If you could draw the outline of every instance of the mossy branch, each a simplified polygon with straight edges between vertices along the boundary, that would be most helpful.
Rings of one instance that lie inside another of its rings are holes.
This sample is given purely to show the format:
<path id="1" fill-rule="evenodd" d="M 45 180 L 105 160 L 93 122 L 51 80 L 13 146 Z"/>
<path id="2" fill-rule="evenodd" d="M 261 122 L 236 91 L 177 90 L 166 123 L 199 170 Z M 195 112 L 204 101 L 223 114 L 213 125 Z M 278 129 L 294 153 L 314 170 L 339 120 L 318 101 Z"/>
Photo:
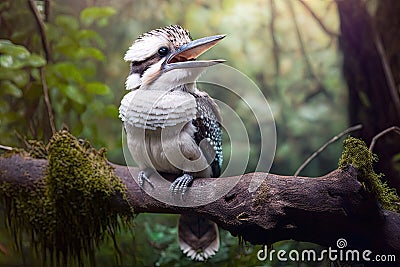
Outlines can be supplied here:
<path id="1" fill-rule="evenodd" d="M 255 244 L 270 244 L 277 241 L 289 239 L 312 242 L 325 246 L 335 247 L 338 238 L 345 238 L 348 243 L 348 249 L 370 250 L 377 253 L 393 254 L 400 258 L 400 214 L 384 209 L 377 199 L 382 200 L 373 189 L 375 182 L 366 182 L 370 174 L 369 165 L 361 163 L 360 159 L 369 162 L 372 158 L 365 159 L 363 150 L 366 145 L 352 139 L 346 139 L 346 147 L 340 163 L 340 168 L 322 177 L 312 178 L 304 177 L 282 176 L 265 173 L 254 173 L 242 175 L 236 185 L 227 195 L 205 206 L 193 207 L 177 207 L 161 202 L 146 194 L 132 178 L 138 174 L 139 169 L 105 163 L 90 164 L 89 153 L 96 159 L 104 158 L 104 154 L 86 147 L 87 143 L 80 143 L 66 133 L 63 138 L 65 142 L 58 143 L 56 137 L 52 139 L 53 148 L 49 150 L 48 160 L 33 158 L 21 155 L 0 158 L 0 194 L 6 200 L 21 201 L 21 192 L 25 195 L 42 193 L 50 195 L 56 193 L 51 186 L 42 191 L 42 183 L 48 183 L 51 164 L 55 164 L 52 157 L 56 157 L 60 171 L 70 170 L 61 176 L 55 175 L 60 179 L 64 176 L 74 179 L 69 173 L 77 175 L 75 179 L 85 179 L 88 175 L 77 172 L 72 165 L 79 165 L 85 169 L 93 170 L 93 166 L 102 170 L 99 178 L 110 177 L 107 170 L 114 169 L 112 177 L 119 177 L 120 184 L 111 188 L 103 185 L 95 188 L 102 188 L 99 192 L 109 192 L 105 195 L 100 193 L 100 201 L 96 207 L 89 196 L 83 202 L 85 206 L 89 205 L 91 209 L 83 209 L 86 218 L 79 217 L 82 209 L 75 197 L 80 190 L 74 190 L 86 183 L 78 181 L 70 181 L 71 191 L 60 194 L 61 199 L 67 201 L 59 206 L 63 213 L 58 213 L 55 217 L 51 214 L 43 220 L 50 218 L 59 221 L 67 220 L 73 212 L 78 213 L 76 219 L 93 221 L 105 215 L 103 225 L 108 225 L 107 218 L 114 218 L 119 214 L 131 214 L 132 208 L 137 213 L 147 212 L 160 213 L 191 213 L 206 217 L 214 221 L 221 227 Z M 212 181 L 222 186 L 238 177 L 226 177 L 210 180 L 209 178 L 195 179 L 193 187 Z M 22 207 L 17 214 L 32 213 L 32 208 L 37 210 L 41 206 L 46 212 L 55 210 L 45 210 L 46 205 L 32 205 L 28 200 L 19 204 L 30 203 Z M 91 224 L 90 229 L 100 229 L 98 239 L 90 239 L 89 248 L 97 245 L 94 241 L 101 242 L 105 227 Z M 15 218 L 26 229 L 30 227 L 44 227 L 34 221 L 24 221 L 24 216 Z M 152 179 L 154 186 L 158 191 L 170 194 L 167 185 Z M 255 192 L 248 191 L 250 183 L 253 178 L 264 180 Z M 67 160 L 75 164 L 65 163 L 61 158 L 67 158 L 78 153 L 78 158 Z M 69 240 L 61 240 L 61 248 L 70 246 Z M 87 251 L 76 250 L 75 257 L 83 256 Z M 57 249 L 59 240 L 50 239 Z M 72 200 L 74 204 L 66 207 L 68 200 Z M 75 151 L 68 156 L 65 151 Z M 18 207 L 13 205 L 13 215 Z M 67 189 L 63 181 L 60 187 Z M 50 233 L 54 233 L 51 227 L 47 227 Z M 61 181 L 55 180 L 53 186 Z M 359 153 L 354 152 L 362 147 Z M 59 199 L 54 196 L 49 199 Z M 353 156 L 358 160 L 351 160 Z"/>
<path id="2" fill-rule="evenodd" d="M 1 177 L 7 179 L 0 179 L 0 203 L 5 205 L 6 223 L 17 241 L 21 241 L 25 233 L 28 233 L 39 257 L 43 260 L 44 266 L 50 263 L 55 266 L 80 266 L 91 260 L 87 255 L 93 255 L 96 247 L 108 236 L 114 237 L 115 229 L 129 225 L 134 213 L 131 208 L 121 209 L 112 204 L 115 195 L 119 196 L 122 201 L 126 201 L 126 187 L 114 173 L 113 169 L 106 160 L 104 148 L 98 151 L 90 146 L 88 142 L 78 140 L 65 130 L 53 135 L 47 147 L 42 142 L 27 141 L 28 152 L 16 150 L 19 154 L 3 159 L 9 162 L 0 169 Z M 17 180 L 9 180 L 8 175 Z M 30 156 L 40 158 L 33 160 Z"/>

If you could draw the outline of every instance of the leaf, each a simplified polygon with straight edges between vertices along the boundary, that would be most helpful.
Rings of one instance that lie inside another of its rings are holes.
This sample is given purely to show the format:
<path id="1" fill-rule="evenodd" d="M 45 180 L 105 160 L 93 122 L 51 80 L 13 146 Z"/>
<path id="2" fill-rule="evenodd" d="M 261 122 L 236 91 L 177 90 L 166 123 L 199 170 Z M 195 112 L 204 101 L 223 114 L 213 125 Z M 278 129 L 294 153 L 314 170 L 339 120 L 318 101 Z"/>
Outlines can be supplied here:
<path id="1" fill-rule="evenodd" d="M 5 68 L 12 69 L 18 69 L 23 67 L 24 66 L 24 62 L 10 55 L 6 54 L 4 55 L 0 55 L 0 66 Z"/>
<path id="2" fill-rule="evenodd" d="M 18 45 L 13 44 L 11 41 L 3 39 L 0 39 L 0 54 L 4 54 L 19 58 L 19 59 L 23 59 L 26 58 L 30 56 L 30 53 L 24 46 Z"/>
<path id="3" fill-rule="evenodd" d="M 96 32 L 92 30 L 91 30 L 83 29 L 85 30 L 80 30 L 77 34 L 77 38 L 82 45 L 84 42 L 85 41 L 93 41 L 103 48 L 105 47 L 105 43 L 102 37 Z"/>
<path id="4" fill-rule="evenodd" d="M 95 22 L 97 22 L 98 26 L 103 26 L 108 22 L 101 21 L 101 19 L 107 18 L 113 15 L 117 12 L 114 8 L 110 7 L 88 7 L 83 10 L 80 15 L 80 19 L 83 24 L 87 26 L 91 25 Z"/>
<path id="5" fill-rule="evenodd" d="M 14 70 L 2 67 L 0 67 L 0 80 L 14 80 L 15 75 L 19 75 L 19 72 L 25 72 L 22 70 Z"/>
<path id="6" fill-rule="evenodd" d="M 40 74 L 38 69 L 35 68 L 31 70 L 31 75 L 35 80 L 39 80 L 41 79 Z"/>
<path id="7" fill-rule="evenodd" d="M 101 18 L 97 21 L 97 25 L 100 27 L 103 27 L 107 25 L 108 23 L 108 18 L 104 17 L 105 18 Z"/>
<path id="8" fill-rule="evenodd" d="M 40 67 L 46 65 L 46 60 L 41 56 L 36 54 L 32 54 L 27 60 L 27 65 L 33 67 Z"/>
<path id="9" fill-rule="evenodd" d="M 99 50 L 95 48 L 91 47 L 80 47 L 76 53 L 76 57 L 79 58 L 93 58 L 102 61 L 105 59 L 104 54 Z"/>
<path id="10" fill-rule="evenodd" d="M 110 94 L 111 92 L 110 88 L 106 85 L 102 83 L 98 82 L 91 82 L 86 85 L 86 91 L 91 94 L 103 95 Z"/>
<path id="11" fill-rule="evenodd" d="M 25 72 L 27 71 L 20 69 L 22 70 L 15 70 L 13 71 L 13 75 L 11 79 L 9 80 L 11 80 L 20 88 L 24 87 L 29 81 L 30 78 L 28 72 Z"/>
<path id="12" fill-rule="evenodd" d="M 84 81 L 84 79 L 79 70 L 74 64 L 67 62 L 62 62 L 54 65 L 54 69 L 56 74 L 64 79 L 69 81 L 70 80 L 80 83 Z"/>
<path id="13" fill-rule="evenodd" d="M 45 59 L 40 56 L 35 54 L 31 54 L 24 46 L 18 45 L 13 44 L 10 40 L 1 39 L 0 42 L 0 66 L 10 69 L 16 69 L 21 68 L 26 66 L 39 67 L 45 65 L 46 63 Z"/>
<path id="14" fill-rule="evenodd" d="M 22 92 L 20 88 L 19 88 L 14 84 L 10 81 L 2 81 L 0 84 L 0 90 L 2 94 L 6 94 L 14 96 L 18 98 L 22 97 Z"/>
<path id="15" fill-rule="evenodd" d="M 66 36 L 62 36 L 57 42 L 57 45 L 54 46 L 54 52 L 58 53 L 57 52 L 69 57 L 75 57 L 75 55 L 79 47 L 79 44 L 70 38 Z"/>
<path id="16" fill-rule="evenodd" d="M 61 27 L 67 31 L 71 33 L 72 33 L 78 30 L 79 28 L 79 23 L 77 19 L 71 16 L 65 15 L 57 15 L 55 19 L 55 24 Z"/>
<path id="17" fill-rule="evenodd" d="M 86 102 L 86 100 L 84 94 L 82 94 L 81 90 L 79 90 L 76 86 L 70 85 L 64 85 L 60 87 L 60 91 L 66 96 L 73 101 L 80 104 L 85 104 Z"/>

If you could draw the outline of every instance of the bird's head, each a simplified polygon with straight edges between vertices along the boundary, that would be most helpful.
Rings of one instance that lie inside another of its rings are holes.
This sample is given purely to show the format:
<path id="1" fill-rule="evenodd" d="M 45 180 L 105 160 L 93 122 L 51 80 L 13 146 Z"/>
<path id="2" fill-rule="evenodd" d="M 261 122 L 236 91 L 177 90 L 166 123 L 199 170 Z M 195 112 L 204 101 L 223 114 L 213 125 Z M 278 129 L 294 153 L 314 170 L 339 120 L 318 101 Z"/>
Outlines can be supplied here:
<path id="1" fill-rule="evenodd" d="M 196 60 L 197 57 L 218 43 L 226 35 L 219 35 L 207 37 L 192 41 L 188 31 L 178 25 L 173 25 L 150 31 L 139 36 L 130 47 L 124 56 L 124 60 L 130 62 L 130 72 L 126 82 L 126 89 L 128 90 L 140 88 L 162 90 L 169 90 L 188 83 L 193 83 L 205 68 L 220 63 L 225 60 Z"/>

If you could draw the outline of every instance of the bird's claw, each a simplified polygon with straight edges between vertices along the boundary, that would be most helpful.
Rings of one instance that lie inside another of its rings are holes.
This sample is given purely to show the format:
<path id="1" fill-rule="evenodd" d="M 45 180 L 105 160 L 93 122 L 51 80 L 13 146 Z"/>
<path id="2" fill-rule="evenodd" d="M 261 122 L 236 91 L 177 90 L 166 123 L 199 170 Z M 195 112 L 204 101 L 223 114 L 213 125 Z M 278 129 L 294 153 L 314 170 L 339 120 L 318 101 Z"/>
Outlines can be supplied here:
<path id="1" fill-rule="evenodd" d="M 138 175 L 138 181 L 140 188 L 143 188 L 144 181 L 148 182 L 153 189 L 154 187 L 154 186 L 152 182 L 150 180 L 146 175 L 144 171 L 140 171 Z"/>
<path id="2" fill-rule="evenodd" d="M 181 192 L 181 195 L 184 195 L 187 189 L 189 184 L 193 181 L 193 176 L 192 176 L 188 174 L 185 174 L 180 177 L 179 177 L 171 184 L 169 190 L 174 194 L 178 194 L 176 193 Z"/>

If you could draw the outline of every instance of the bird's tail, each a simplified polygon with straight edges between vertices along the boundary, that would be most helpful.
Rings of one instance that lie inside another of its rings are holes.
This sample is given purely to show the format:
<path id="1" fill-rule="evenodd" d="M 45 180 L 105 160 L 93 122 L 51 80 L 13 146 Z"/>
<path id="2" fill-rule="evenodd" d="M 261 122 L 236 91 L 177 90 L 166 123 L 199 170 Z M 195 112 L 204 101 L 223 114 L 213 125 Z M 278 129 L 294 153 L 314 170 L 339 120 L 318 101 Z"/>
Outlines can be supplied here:
<path id="1" fill-rule="evenodd" d="M 178 238 L 181 249 L 184 253 L 193 260 L 203 261 L 212 256 L 218 251 L 219 247 L 219 232 L 218 227 L 215 223 L 204 218 L 194 215 L 181 215 L 179 219 L 178 230 Z"/>

